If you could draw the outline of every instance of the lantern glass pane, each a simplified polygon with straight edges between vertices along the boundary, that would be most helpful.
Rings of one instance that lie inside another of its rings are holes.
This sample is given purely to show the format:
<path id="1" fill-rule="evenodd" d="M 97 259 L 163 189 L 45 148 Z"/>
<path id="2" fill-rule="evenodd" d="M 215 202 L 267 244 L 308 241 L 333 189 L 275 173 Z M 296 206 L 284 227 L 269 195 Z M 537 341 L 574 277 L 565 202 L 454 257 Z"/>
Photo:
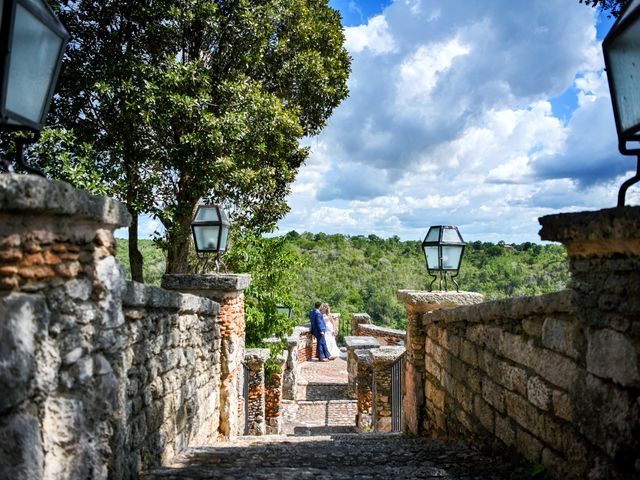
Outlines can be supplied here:
<path id="1" fill-rule="evenodd" d="M 194 233 L 197 250 L 204 251 L 218 251 L 218 236 L 220 228 L 219 226 L 194 226 Z"/>
<path id="2" fill-rule="evenodd" d="M 625 30 L 609 43 L 609 64 L 607 72 L 611 77 L 614 88 L 612 92 L 619 116 L 619 123 L 621 131 L 628 134 L 637 132 L 640 126 L 640 90 L 638 86 L 640 82 L 640 19 L 628 24 Z M 630 12 L 633 8 L 628 8 L 626 12 Z"/>
<path id="3" fill-rule="evenodd" d="M 440 227 L 431 227 L 427 234 L 426 239 L 425 237 L 425 242 L 438 242 L 440 239 Z"/>
<path id="4" fill-rule="evenodd" d="M 462 239 L 457 229 L 453 228 L 444 228 L 442 238 L 442 242 L 445 243 L 461 243 Z"/>
<path id="5" fill-rule="evenodd" d="M 49 100 L 48 96 L 55 72 L 63 40 L 18 3 L 16 10 L 7 88 L 6 103 L 7 109 L 37 124 L 44 123 L 43 115 Z"/>
<path id="6" fill-rule="evenodd" d="M 279 314 L 283 314 L 288 317 L 290 317 L 290 309 L 286 307 L 282 306 L 277 306 L 277 311 Z"/>
<path id="7" fill-rule="evenodd" d="M 227 248 L 227 244 L 229 231 L 228 227 L 222 226 L 222 232 L 220 240 L 220 246 L 219 250 L 224 252 Z"/>
<path id="8" fill-rule="evenodd" d="M 217 208 L 213 207 L 199 207 L 193 222 L 205 222 L 209 221 L 214 222 L 218 222 L 219 220 L 218 212 Z"/>
<path id="9" fill-rule="evenodd" d="M 445 270 L 457 270 L 459 269 L 463 247 L 461 246 L 442 246 L 442 268 Z"/>
<path id="10" fill-rule="evenodd" d="M 435 246 L 425 246 L 424 249 L 427 265 L 428 270 L 440 270 L 439 261 L 439 247 Z"/>

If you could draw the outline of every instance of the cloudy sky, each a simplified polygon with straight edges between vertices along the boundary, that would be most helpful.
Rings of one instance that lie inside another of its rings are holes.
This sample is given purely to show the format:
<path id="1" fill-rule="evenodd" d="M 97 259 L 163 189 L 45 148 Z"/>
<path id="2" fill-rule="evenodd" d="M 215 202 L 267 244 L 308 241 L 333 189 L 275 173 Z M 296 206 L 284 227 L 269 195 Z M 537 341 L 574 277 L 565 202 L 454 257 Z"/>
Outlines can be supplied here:
<path id="1" fill-rule="evenodd" d="M 634 159 L 618 155 L 616 135 L 600 44 L 613 21 L 574 0 L 331 0 L 331 5 L 342 12 L 348 49 L 353 58 L 349 98 L 337 109 L 322 134 L 307 141 L 312 153 L 292 187 L 289 215 L 279 224 L 280 234 L 290 230 L 332 233 L 398 235 L 403 239 L 423 239 L 429 224 L 457 224 L 465 239 L 508 242 L 539 241 L 537 217 L 556 212 L 598 209 L 615 206 L 618 187 L 635 167 Z M 640 204 L 640 194 L 632 188 L 627 195 L 628 203 Z"/>

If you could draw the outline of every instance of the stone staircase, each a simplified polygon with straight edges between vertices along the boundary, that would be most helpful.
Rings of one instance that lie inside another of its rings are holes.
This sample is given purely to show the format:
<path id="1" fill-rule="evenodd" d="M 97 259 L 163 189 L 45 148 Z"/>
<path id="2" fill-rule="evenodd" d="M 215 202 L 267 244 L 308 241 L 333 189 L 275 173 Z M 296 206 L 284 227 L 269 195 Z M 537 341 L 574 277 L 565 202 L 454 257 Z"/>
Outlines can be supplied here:
<path id="1" fill-rule="evenodd" d="M 355 400 L 349 397 L 346 372 L 346 362 L 342 359 L 338 359 L 332 362 L 321 363 L 315 362 L 308 362 L 302 365 L 301 377 L 298 382 L 294 401 L 283 401 L 283 433 L 291 435 L 312 435 L 336 433 L 353 433 L 357 432 L 355 421 L 357 410 L 357 405 Z"/>

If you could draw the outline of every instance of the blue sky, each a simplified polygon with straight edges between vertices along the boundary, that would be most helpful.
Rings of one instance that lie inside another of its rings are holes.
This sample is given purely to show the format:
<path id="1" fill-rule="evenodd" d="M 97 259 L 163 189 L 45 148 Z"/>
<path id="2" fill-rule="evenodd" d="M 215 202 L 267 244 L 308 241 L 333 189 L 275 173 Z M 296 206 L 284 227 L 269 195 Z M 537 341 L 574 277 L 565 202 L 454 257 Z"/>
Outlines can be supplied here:
<path id="1" fill-rule="evenodd" d="M 600 43 L 613 21 L 575 0 L 491 0 L 330 0 L 330 4 L 342 13 L 349 53 L 354 57 L 349 98 L 337 109 L 322 134 L 305 141 L 313 152 L 293 185 L 289 201 L 291 213 L 278 225 L 282 234 L 290 230 L 387 236 L 396 234 L 405 239 L 422 239 L 431 224 L 457 224 L 465 239 L 509 242 L 538 241 L 538 216 L 565 211 L 593 210 L 615 206 L 618 187 L 636 166 L 633 159 L 618 155 L 616 136 Z M 638 189 L 628 193 L 628 203 L 640 204 Z"/>
<path id="2" fill-rule="evenodd" d="M 302 142 L 311 147 L 311 156 L 300 170 L 288 200 L 291 211 L 279 224 L 279 232 L 302 231 L 389 236 L 420 240 L 432 224 L 457 224 L 466 240 L 521 242 L 539 241 L 537 217 L 553 213 L 615 207 L 617 191 L 623 180 L 633 174 L 635 160 L 618 154 L 616 135 L 600 43 L 613 21 L 575 0 L 346 0 L 330 0 L 330 5 L 341 12 L 349 51 L 353 59 L 349 98 L 336 109 L 323 133 Z M 157 223 L 146 219 L 141 236 L 150 236 Z M 628 191 L 627 203 L 640 204 L 638 188 Z"/>

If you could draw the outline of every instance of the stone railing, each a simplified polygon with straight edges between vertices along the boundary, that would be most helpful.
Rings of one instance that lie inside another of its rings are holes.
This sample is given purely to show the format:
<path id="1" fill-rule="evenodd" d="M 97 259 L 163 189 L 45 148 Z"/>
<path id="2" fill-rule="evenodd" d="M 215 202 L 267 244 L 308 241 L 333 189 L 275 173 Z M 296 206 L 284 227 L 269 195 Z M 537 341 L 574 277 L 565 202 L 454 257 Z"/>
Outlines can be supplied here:
<path id="1" fill-rule="evenodd" d="M 358 324 L 354 330 L 353 335 L 360 336 L 373 337 L 379 342 L 381 346 L 402 346 L 405 344 L 406 336 L 406 331 L 377 326 L 372 324 Z"/>
<path id="2" fill-rule="evenodd" d="M 380 343 L 373 337 L 354 336 L 349 336 L 344 338 L 347 350 L 347 361 L 348 383 L 348 392 L 351 397 L 355 399 L 357 384 L 357 380 L 359 375 L 358 366 L 358 360 L 356 354 L 358 351 L 371 349 L 380 347 Z"/>
<path id="3" fill-rule="evenodd" d="M 572 280 L 567 291 L 536 297 L 512 299 L 454 308 L 464 293 L 437 294 L 424 292 L 401 292 L 398 297 L 406 303 L 409 317 L 407 349 L 407 372 L 412 371 L 405 378 L 405 426 L 408 431 L 462 439 L 484 447 L 517 453 L 533 463 L 542 463 L 555 478 L 632 478 L 640 476 L 640 405 L 637 398 L 640 385 L 640 337 L 638 326 L 640 315 L 640 207 L 542 217 L 542 239 L 560 241 L 567 246 Z"/>
<path id="4" fill-rule="evenodd" d="M 284 368 L 286 363 L 287 357 L 285 353 L 276 357 L 273 361 L 277 370 L 269 374 L 265 373 L 265 412 L 266 434 L 278 434 L 282 433 L 283 427 L 282 413 L 283 385 Z"/>
<path id="5" fill-rule="evenodd" d="M 249 435 L 265 435 L 266 431 L 265 375 L 264 365 L 270 354 L 269 348 L 253 348 L 245 350 L 244 363 L 247 367 L 246 373 L 249 377 L 244 380 L 248 383 L 248 392 L 246 410 L 246 423 L 247 427 L 245 433 Z"/>
<path id="6" fill-rule="evenodd" d="M 92 479 L 137 478 L 140 469 L 160 463 L 191 444 L 215 441 L 218 435 L 232 436 L 237 433 L 237 391 L 225 387 L 225 382 L 237 385 L 237 378 L 232 378 L 238 356 L 244 357 L 244 319 L 241 289 L 237 283 L 220 295 L 234 299 L 221 304 L 206 298 L 125 282 L 123 271 L 115 259 L 114 228 L 129 225 L 129 215 L 120 203 L 73 189 L 69 185 L 32 176 L 0 174 L 0 478 Z"/>

